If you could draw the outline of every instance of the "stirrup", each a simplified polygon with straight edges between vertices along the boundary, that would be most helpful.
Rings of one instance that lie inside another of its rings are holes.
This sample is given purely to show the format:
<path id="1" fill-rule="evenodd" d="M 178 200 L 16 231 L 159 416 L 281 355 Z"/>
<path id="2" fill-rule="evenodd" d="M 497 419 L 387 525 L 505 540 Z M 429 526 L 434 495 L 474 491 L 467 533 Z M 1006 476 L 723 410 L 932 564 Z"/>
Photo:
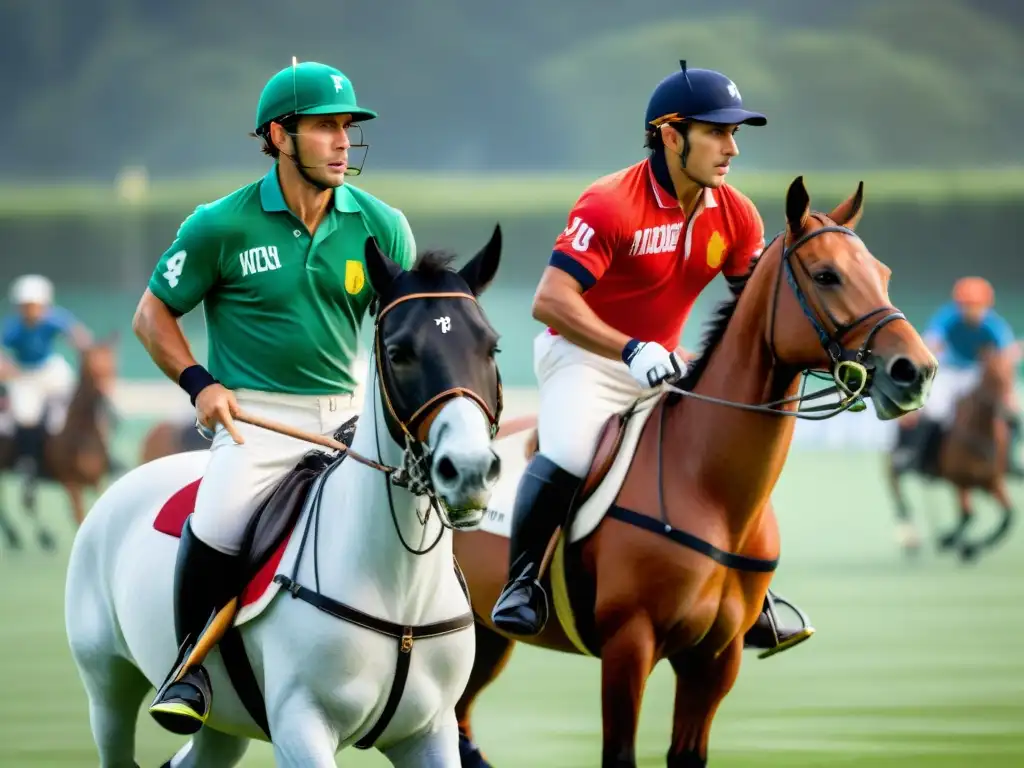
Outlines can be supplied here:
<path id="1" fill-rule="evenodd" d="M 201 663 L 188 665 L 188 660 L 199 638 L 188 637 L 179 649 L 178 655 L 168 676 L 158 689 L 147 711 L 162 728 L 178 735 L 192 735 L 203 727 L 212 707 L 212 683 L 208 673 Z M 206 712 L 198 712 L 186 703 L 164 701 L 170 688 L 179 684 L 193 686 L 197 688 L 205 706 Z M 183 682 L 189 674 L 198 675 L 201 679 L 197 684 Z"/>
<path id="2" fill-rule="evenodd" d="M 808 639 L 814 634 L 815 630 L 811 624 L 808 616 L 794 604 L 783 597 L 774 595 L 769 589 L 766 594 L 765 603 L 763 610 L 767 618 L 775 640 L 775 645 L 771 648 L 765 650 L 758 654 L 758 659 L 765 659 L 791 648 Z M 791 609 L 797 616 L 802 626 L 784 639 L 780 638 L 778 618 L 775 609 L 775 603 L 780 603 Z"/>

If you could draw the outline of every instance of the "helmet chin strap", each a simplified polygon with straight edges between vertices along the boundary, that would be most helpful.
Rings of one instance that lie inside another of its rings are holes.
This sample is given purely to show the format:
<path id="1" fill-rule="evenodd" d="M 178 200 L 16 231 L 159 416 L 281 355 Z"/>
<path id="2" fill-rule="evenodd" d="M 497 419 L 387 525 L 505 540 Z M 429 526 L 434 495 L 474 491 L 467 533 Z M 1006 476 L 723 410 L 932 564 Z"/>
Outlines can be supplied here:
<path id="1" fill-rule="evenodd" d="M 687 171 L 688 158 L 691 147 L 688 136 L 689 125 L 683 125 L 678 130 L 682 137 L 683 143 L 682 150 L 676 155 L 680 158 L 681 164 L 680 169 L 687 178 L 703 189 L 706 185 L 694 177 Z"/>
<path id="2" fill-rule="evenodd" d="M 660 185 L 672 194 L 676 195 L 675 186 L 672 181 L 667 159 L 668 148 L 663 144 L 657 149 L 652 151 L 652 169 L 656 179 Z M 691 175 L 687 170 L 687 163 L 690 150 L 690 143 L 688 137 L 688 131 L 684 129 L 679 131 L 683 140 L 683 149 L 679 152 L 672 151 L 680 160 L 680 170 L 687 178 L 699 187 L 704 188 L 705 184 Z"/>
<path id="3" fill-rule="evenodd" d="M 327 185 L 315 179 L 306 172 L 320 166 L 307 166 L 302 163 L 299 154 L 298 142 L 294 140 L 295 134 L 289 134 L 293 136 L 294 148 L 294 154 L 290 155 L 282 151 L 281 154 L 289 158 L 302 178 L 313 187 L 321 191 L 326 191 L 334 188 L 333 186 Z"/>

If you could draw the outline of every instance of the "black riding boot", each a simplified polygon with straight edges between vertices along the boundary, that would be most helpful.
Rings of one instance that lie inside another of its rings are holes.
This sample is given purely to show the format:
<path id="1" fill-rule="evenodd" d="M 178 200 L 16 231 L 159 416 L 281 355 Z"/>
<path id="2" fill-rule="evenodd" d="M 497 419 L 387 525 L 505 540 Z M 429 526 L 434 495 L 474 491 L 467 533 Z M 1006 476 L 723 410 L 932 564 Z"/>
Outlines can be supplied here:
<path id="1" fill-rule="evenodd" d="M 185 662 L 213 615 L 239 593 L 240 585 L 241 557 L 223 553 L 210 547 L 192 533 L 190 517 L 184 524 L 175 570 L 175 629 L 179 646 L 179 655 L 169 676 L 158 692 L 148 711 L 160 725 L 172 733 L 187 735 L 197 732 L 205 722 L 211 708 L 212 690 L 208 674 L 201 664 L 183 668 Z"/>
<path id="2" fill-rule="evenodd" d="M 911 436 L 911 445 L 913 453 L 911 469 L 922 474 L 927 474 L 933 471 L 936 463 L 938 445 L 942 435 L 942 423 L 922 416 Z"/>
<path id="3" fill-rule="evenodd" d="M 542 631 L 548 619 L 548 605 L 546 593 L 539 581 L 541 563 L 550 540 L 556 528 L 565 519 L 582 479 L 567 472 L 538 452 L 531 460 L 518 486 L 513 515 L 510 556 L 509 579 L 492 611 L 491 618 L 497 628 L 507 633 L 522 636 L 533 636 Z"/>
<path id="4" fill-rule="evenodd" d="M 762 611 L 757 620 L 744 637 L 744 647 L 763 649 L 758 658 L 766 658 L 793 647 L 811 636 L 815 631 L 805 614 L 789 601 L 768 590 Z M 777 602 L 788 606 L 799 616 L 802 626 L 798 628 L 787 628 L 780 625 L 774 607 Z"/>
<path id="5" fill-rule="evenodd" d="M 44 451 L 47 433 L 44 424 L 38 424 L 33 426 L 18 426 L 15 435 L 15 446 L 17 455 L 16 464 L 17 469 L 29 478 L 41 478 L 44 458 Z"/>

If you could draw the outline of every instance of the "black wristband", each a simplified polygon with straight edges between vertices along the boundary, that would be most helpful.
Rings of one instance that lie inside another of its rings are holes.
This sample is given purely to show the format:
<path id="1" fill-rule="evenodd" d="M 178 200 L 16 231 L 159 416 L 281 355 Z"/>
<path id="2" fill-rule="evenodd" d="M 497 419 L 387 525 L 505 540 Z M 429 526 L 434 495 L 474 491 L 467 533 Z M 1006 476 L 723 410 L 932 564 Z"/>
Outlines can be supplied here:
<path id="1" fill-rule="evenodd" d="M 188 367 L 181 372 L 178 379 L 178 384 L 190 397 L 192 405 L 195 405 L 198 394 L 209 385 L 219 383 L 203 366 L 197 364 Z"/>
<path id="2" fill-rule="evenodd" d="M 629 365 L 632 358 L 644 344 L 644 343 L 636 339 L 631 339 L 624 347 L 621 354 L 621 358 L 625 364 Z"/>

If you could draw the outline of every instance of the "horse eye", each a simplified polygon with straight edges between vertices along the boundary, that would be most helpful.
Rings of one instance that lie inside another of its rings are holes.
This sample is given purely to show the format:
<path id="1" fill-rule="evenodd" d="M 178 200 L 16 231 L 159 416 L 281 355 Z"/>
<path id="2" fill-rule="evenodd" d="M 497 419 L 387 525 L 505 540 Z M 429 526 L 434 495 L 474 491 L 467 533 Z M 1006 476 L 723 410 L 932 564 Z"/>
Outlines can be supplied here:
<path id="1" fill-rule="evenodd" d="M 401 365 L 409 363 L 415 358 L 415 354 L 413 350 L 410 346 L 402 344 L 393 344 L 388 346 L 386 351 L 390 363 L 394 365 Z"/>
<path id="2" fill-rule="evenodd" d="M 813 278 L 816 283 L 824 287 L 834 287 L 842 284 L 842 281 L 839 275 L 832 269 L 826 269 L 816 274 L 815 274 Z"/>

